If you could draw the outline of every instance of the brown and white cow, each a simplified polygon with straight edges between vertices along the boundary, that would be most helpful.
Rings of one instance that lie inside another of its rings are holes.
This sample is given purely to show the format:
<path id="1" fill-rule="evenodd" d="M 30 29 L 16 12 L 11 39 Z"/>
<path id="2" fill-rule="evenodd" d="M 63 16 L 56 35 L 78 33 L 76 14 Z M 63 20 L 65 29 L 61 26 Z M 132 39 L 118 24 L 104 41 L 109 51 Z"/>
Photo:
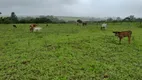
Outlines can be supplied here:
<path id="1" fill-rule="evenodd" d="M 38 25 L 34 24 L 31 24 L 30 27 L 30 31 L 33 32 L 34 28 Z"/>

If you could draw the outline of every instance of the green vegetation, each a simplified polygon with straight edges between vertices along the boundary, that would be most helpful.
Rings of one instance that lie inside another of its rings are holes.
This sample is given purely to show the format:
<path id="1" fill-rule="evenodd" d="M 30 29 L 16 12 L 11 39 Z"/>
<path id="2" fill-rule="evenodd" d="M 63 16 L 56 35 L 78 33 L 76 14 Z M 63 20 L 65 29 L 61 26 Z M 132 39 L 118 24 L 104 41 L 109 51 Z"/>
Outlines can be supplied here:
<path id="1" fill-rule="evenodd" d="M 121 24 L 108 24 L 108 29 L 104 31 L 100 31 L 100 25 L 90 24 L 86 27 L 77 26 L 76 24 L 50 24 L 47 28 L 44 23 L 39 25 L 43 28 L 40 32 L 33 33 L 29 32 L 29 24 L 17 24 L 17 28 L 13 28 L 11 24 L 1 24 L 0 27 L 0 80 L 53 80 L 51 79 L 58 80 L 140 80 L 142 77 L 142 35 L 141 28 L 137 28 L 138 23 L 131 23 L 129 26 L 128 23 L 123 23 Z M 128 39 L 124 38 L 121 45 L 119 44 L 118 39 L 111 31 L 116 31 L 127 30 L 131 30 L 133 31 L 131 44 L 128 44 Z"/>
<path id="2" fill-rule="evenodd" d="M 69 23 L 67 24 L 76 23 L 77 20 L 81 20 L 86 22 L 89 23 L 101 23 L 103 22 L 112 23 L 116 24 L 114 23 L 130 22 L 133 23 L 131 22 L 135 23 L 133 22 L 139 22 L 141 25 L 142 21 L 142 18 L 137 18 L 133 15 L 128 16 L 124 18 L 119 17 L 113 18 L 109 17 L 107 18 L 103 18 L 87 17 L 79 17 L 63 16 L 54 16 L 50 15 L 44 16 L 46 15 L 32 16 L 25 16 L 25 17 L 23 16 L 19 17 L 21 16 L 17 16 L 15 12 L 11 12 L 11 15 L 9 16 L 5 16 L 5 18 L 1 12 L 0 13 L 0 24 L 25 24 L 30 23 L 28 24 L 33 23 L 43 24 L 48 23 L 58 23 L 62 24 Z"/>

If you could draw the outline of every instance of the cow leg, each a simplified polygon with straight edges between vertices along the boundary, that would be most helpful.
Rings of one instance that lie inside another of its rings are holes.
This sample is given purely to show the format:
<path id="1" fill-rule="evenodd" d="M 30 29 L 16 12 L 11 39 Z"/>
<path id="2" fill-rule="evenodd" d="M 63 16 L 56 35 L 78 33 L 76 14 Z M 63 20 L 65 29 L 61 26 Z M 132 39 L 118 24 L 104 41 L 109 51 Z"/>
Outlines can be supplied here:
<path id="1" fill-rule="evenodd" d="M 121 42 L 122 38 L 119 38 L 119 44 L 121 44 Z"/>

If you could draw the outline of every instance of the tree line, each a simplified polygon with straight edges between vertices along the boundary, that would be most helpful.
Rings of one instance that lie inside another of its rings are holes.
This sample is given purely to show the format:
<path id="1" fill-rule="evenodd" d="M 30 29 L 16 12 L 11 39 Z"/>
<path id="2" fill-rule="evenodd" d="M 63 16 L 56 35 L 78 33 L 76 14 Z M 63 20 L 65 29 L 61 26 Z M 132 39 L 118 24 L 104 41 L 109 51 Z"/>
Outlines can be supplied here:
<path id="1" fill-rule="evenodd" d="M 0 24 L 6 24 L 15 23 L 13 24 L 18 23 L 76 23 L 76 21 L 67 21 L 61 20 L 56 17 L 52 16 L 46 16 L 32 17 L 16 17 L 18 16 L 14 13 L 16 12 L 11 12 L 11 15 L 8 17 L 0 17 Z M 137 18 L 133 15 L 129 15 L 131 16 L 126 17 L 123 19 L 119 17 L 118 17 L 115 19 L 111 18 L 107 18 L 107 20 L 104 20 L 96 21 L 92 19 L 91 19 L 85 22 L 92 23 L 100 23 L 104 22 L 111 23 L 116 23 L 120 22 L 118 23 L 127 22 L 140 22 L 141 25 L 142 21 L 142 18 Z M 0 16 L 2 14 L 0 11 Z"/>
<path id="2" fill-rule="evenodd" d="M 46 16 L 32 17 L 16 17 L 18 16 L 14 13 L 16 12 L 12 12 L 10 16 L 8 17 L 0 17 L 0 23 L 3 24 L 17 23 L 65 23 L 65 21 L 63 20 L 61 20 L 53 16 Z M 1 11 L 0 14 L 2 14 Z"/>

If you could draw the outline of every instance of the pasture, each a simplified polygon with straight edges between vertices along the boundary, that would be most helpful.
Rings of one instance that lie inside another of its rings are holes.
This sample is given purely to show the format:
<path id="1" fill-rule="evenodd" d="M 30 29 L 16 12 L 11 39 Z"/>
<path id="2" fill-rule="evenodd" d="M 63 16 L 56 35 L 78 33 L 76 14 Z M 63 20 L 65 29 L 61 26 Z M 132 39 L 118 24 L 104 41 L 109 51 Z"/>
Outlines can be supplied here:
<path id="1" fill-rule="evenodd" d="M 46 28 L 46 24 L 39 24 L 42 29 L 40 32 L 35 32 L 33 33 L 29 31 L 29 24 L 17 24 L 17 28 L 13 28 L 11 24 L 0 24 L 0 80 L 141 80 L 142 78 L 142 28 L 135 27 L 139 24 L 133 23 L 129 26 L 127 22 L 122 24 L 108 24 L 108 28 L 105 30 L 100 30 L 100 25 L 93 24 L 89 24 L 85 27 L 78 26 L 75 24 L 50 24 Z M 128 44 L 128 38 L 122 39 L 122 44 L 119 44 L 118 38 L 111 32 L 116 31 L 121 31 L 124 30 L 133 30 L 131 44 Z"/>

